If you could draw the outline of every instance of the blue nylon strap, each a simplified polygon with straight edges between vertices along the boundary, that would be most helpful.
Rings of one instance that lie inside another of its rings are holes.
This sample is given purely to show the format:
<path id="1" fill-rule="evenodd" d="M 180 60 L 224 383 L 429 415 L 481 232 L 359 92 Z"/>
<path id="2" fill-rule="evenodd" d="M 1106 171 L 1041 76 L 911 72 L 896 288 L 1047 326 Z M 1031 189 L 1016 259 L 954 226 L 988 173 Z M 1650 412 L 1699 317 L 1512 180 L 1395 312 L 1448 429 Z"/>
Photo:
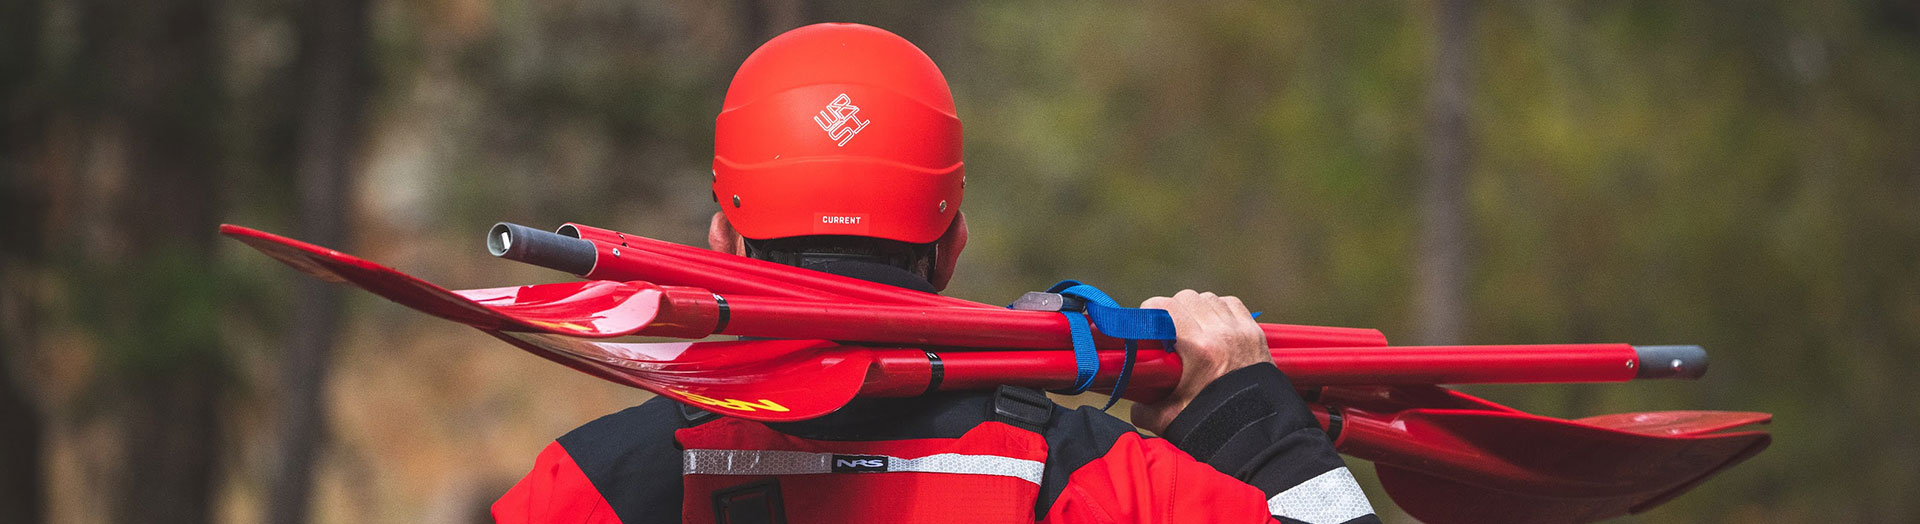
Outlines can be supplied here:
<path id="1" fill-rule="evenodd" d="M 1175 338 L 1175 328 L 1170 316 L 1165 310 L 1128 308 L 1123 307 L 1099 289 L 1073 280 L 1063 280 L 1050 288 L 1047 292 L 1080 298 L 1086 301 L 1086 314 L 1103 333 L 1116 338 L 1138 340 L 1171 340 Z"/>
<path id="2" fill-rule="evenodd" d="M 1074 347 L 1076 366 L 1076 385 L 1063 393 L 1078 394 L 1089 388 L 1098 372 L 1100 364 L 1088 320 L 1106 335 L 1122 339 L 1125 347 L 1125 358 L 1111 395 L 1103 410 L 1111 408 L 1122 395 L 1127 384 L 1136 358 L 1138 339 L 1171 340 L 1176 338 L 1174 324 L 1165 310 L 1128 308 L 1122 307 L 1108 295 L 1096 288 L 1073 280 L 1063 280 L 1050 288 L 1047 292 L 1078 298 L 1085 302 L 1083 312 L 1062 312 L 1068 319 Z"/>
<path id="3" fill-rule="evenodd" d="M 1076 394 L 1086 391 L 1091 385 L 1099 369 L 1098 357 L 1087 318 L 1080 313 L 1063 311 L 1062 313 L 1068 320 L 1075 355 L 1076 369 L 1076 382 L 1073 388 L 1065 393 Z"/>

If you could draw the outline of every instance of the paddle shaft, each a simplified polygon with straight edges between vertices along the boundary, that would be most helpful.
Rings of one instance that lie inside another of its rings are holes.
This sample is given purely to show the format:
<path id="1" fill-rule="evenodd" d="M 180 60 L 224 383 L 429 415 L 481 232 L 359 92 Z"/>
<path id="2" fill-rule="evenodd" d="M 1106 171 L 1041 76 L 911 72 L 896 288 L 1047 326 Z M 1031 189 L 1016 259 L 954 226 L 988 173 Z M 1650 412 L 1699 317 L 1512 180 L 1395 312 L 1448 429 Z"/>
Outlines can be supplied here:
<path id="1" fill-rule="evenodd" d="M 555 235 L 508 224 L 497 225 L 489 234 L 490 245 L 500 234 L 520 235 L 520 245 L 589 242 L 595 258 L 584 277 L 595 280 L 642 281 L 668 285 L 693 286 L 724 295 L 730 310 L 717 332 L 736 335 L 997 348 L 1065 348 L 1067 319 L 1056 313 L 1014 311 L 955 298 L 907 290 L 568 222 Z M 1268 343 L 1277 347 L 1309 347 L 1385 345 L 1385 337 L 1376 330 L 1368 329 L 1266 324 Z M 668 300 L 686 304 L 681 310 L 698 317 L 709 314 L 697 307 L 699 290 L 671 293 Z M 515 257 L 519 260 L 555 268 L 581 268 L 580 260 L 561 262 Z M 679 326 L 700 325 L 700 318 L 664 320 Z M 1100 347 L 1119 347 L 1119 341 L 1098 335 Z M 489 248 L 499 255 L 507 250 Z"/>
<path id="2" fill-rule="evenodd" d="M 742 295 L 723 295 L 728 311 L 726 323 L 716 332 L 721 334 L 786 338 L 816 338 L 844 341 L 1002 349 L 1070 349 L 1068 318 L 1057 312 L 1027 311 L 996 308 L 931 307 L 818 301 Z M 1280 324 L 1261 324 L 1271 347 L 1332 347 L 1385 345 L 1385 338 L 1377 330 Z M 1122 341 L 1098 333 L 1095 326 L 1096 346 L 1104 348 L 1122 348 Z M 668 288 L 670 298 L 687 292 Z M 1158 342 L 1142 342 L 1143 347 L 1158 347 Z"/>
<path id="3" fill-rule="evenodd" d="M 840 297 L 863 302 L 939 307 L 992 308 L 996 307 L 952 297 L 903 289 L 830 274 L 568 222 L 559 229 L 559 234 L 595 242 L 599 255 L 592 272 L 584 277 L 603 280 L 642 280 L 663 284 L 696 286 L 723 292 L 745 293 L 769 297 L 822 298 Z"/>
<path id="4" fill-rule="evenodd" d="M 978 308 L 921 307 L 840 303 L 748 296 L 722 297 L 699 288 L 667 287 L 655 324 L 639 334 L 691 337 L 706 333 L 788 339 L 822 339 L 875 344 L 908 344 L 932 349 L 877 349 L 876 372 L 868 378 L 867 395 L 906 396 L 933 390 L 983 389 L 1006 383 L 1058 390 L 1072 385 L 1076 368 L 1065 318 L 1060 313 Z M 1484 346 L 1386 346 L 1373 330 L 1263 324 L 1276 364 L 1300 385 L 1624 382 L 1642 375 L 1643 350 L 1627 344 L 1564 344 Z M 1141 342 L 1130 381 L 1140 394 L 1171 387 L 1179 381 L 1179 359 L 1154 341 Z M 1125 358 L 1119 339 L 1096 335 L 1102 363 L 1095 387 L 1111 387 Z"/>
<path id="5" fill-rule="evenodd" d="M 1297 386 L 1392 385 L 1625 382 L 1634 379 L 1638 361 L 1633 346 L 1622 344 L 1559 344 L 1547 345 L 1272 348 L 1273 361 Z M 1061 351 L 954 351 L 884 348 L 875 350 L 875 364 L 862 391 L 862 396 L 913 396 L 932 390 L 946 391 L 990 389 L 1003 383 L 1045 389 L 1064 389 L 1074 384 L 1076 365 L 1072 353 Z M 1179 356 L 1160 349 L 1139 350 L 1125 396 L 1138 400 L 1151 400 L 1177 384 L 1181 372 Z M 1123 367 L 1124 351 L 1104 350 L 1100 352 L 1101 368 L 1094 380 L 1094 389 L 1110 390 Z"/>

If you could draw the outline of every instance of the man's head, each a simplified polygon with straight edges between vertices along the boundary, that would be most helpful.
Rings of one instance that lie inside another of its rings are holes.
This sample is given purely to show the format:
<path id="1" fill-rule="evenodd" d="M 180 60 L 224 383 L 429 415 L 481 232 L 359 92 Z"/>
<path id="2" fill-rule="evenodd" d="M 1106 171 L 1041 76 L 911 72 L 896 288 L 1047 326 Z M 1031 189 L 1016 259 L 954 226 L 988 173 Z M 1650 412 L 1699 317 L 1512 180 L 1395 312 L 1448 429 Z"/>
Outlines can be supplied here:
<path id="1" fill-rule="evenodd" d="M 842 263 L 884 265 L 909 271 L 928 281 L 934 289 L 944 288 L 966 238 L 965 222 L 959 211 L 965 178 L 961 156 L 961 128 L 945 78 L 924 52 L 895 34 L 859 24 L 818 24 L 792 30 L 767 42 L 746 59 L 731 83 L 716 125 L 713 193 L 722 210 L 714 216 L 709 241 L 714 249 L 805 267 Z"/>

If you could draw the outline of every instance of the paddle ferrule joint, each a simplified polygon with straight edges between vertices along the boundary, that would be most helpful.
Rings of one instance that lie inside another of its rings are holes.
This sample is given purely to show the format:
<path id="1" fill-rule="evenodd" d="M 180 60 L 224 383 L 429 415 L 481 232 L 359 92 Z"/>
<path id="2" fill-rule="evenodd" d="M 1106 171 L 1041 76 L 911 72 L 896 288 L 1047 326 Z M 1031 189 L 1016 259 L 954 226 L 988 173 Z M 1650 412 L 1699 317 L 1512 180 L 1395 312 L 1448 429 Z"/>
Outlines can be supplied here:
<path id="1" fill-rule="evenodd" d="M 943 362 L 938 354 L 932 351 L 924 351 L 928 360 L 929 368 L 928 386 L 922 395 L 929 395 L 938 392 L 944 380 L 945 371 Z"/>

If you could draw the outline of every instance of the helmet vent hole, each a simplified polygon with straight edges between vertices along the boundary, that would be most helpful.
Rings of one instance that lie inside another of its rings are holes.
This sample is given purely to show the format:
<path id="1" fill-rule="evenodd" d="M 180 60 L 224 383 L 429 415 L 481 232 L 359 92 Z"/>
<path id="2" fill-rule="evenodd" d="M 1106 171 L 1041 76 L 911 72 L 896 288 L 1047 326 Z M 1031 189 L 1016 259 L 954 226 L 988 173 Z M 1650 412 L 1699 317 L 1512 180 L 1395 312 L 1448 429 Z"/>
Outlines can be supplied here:
<path id="1" fill-rule="evenodd" d="M 740 196 L 736 194 L 732 196 L 732 202 L 733 206 L 737 208 L 741 207 L 741 200 Z"/>

